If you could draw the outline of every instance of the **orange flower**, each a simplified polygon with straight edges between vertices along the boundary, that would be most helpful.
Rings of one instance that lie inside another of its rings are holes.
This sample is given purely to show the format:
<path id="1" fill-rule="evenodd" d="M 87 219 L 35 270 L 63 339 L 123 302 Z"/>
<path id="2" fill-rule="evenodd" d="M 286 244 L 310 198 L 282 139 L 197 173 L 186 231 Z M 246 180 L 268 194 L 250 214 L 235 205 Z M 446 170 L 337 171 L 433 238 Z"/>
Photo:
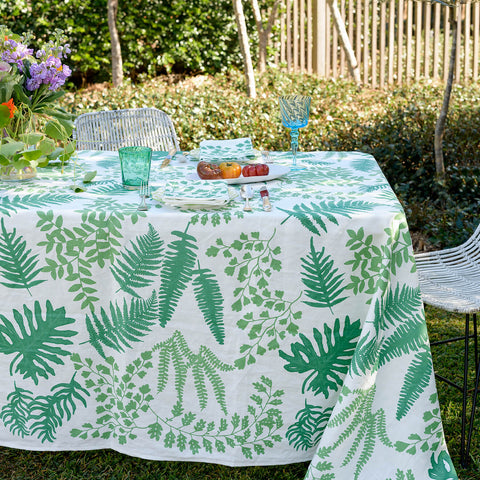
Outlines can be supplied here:
<path id="1" fill-rule="evenodd" d="M 14 104 L 13 102 L 13 98 L 12 98 L 7 102 L 2 103 L 2 105 L 4 105 L 8 107 L 10 112 L 10 114 L 9 118 L 13 118 L 15 112 L 17 108 Z"/>

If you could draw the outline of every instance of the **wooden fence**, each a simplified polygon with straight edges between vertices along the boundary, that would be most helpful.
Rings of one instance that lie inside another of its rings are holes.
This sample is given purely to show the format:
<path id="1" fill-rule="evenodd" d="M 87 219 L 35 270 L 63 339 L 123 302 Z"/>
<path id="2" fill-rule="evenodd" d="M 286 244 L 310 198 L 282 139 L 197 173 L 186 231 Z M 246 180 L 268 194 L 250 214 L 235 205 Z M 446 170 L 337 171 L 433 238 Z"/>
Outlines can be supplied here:
<path id="1" fill-rule="evenodd" d="M 457 33 L 457 56 L 455 70 L 455 82 L 464 83 L 478 80 L 480 61 L 480 2 L 470 2 L 451 8 L 435 3 L 410 0 L 337 0 L 360 70 L 362 83 L 376 88 L 395 83 L 399 84 L 424 79 L 445 80 L 448 72 L 450 48 L 452 42 L 450 16 L 460 13 L 462 17 L 461 29 Z M 338 33 L 327 0 L 284 0 L 281 11 L 277 50 L 277 61 L 289 71 L 310 73 L 327 78 L 345 77 L 349 75 L 345 52 L 341 46 Z"/>

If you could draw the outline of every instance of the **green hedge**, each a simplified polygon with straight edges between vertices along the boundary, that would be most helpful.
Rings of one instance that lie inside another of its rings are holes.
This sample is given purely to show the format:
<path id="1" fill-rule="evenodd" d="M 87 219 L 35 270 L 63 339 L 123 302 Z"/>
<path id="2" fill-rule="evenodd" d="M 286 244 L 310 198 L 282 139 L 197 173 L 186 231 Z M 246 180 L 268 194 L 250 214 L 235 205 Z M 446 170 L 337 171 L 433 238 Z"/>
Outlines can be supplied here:
<path id="1" fill-rule="evenodd" d="M 119 0 L 118 26 L 121 42 L 125 76 L 135 80 L 142 74 L 153 76 L 166 72 L 209 73 L 225 71 L 232 66 L 240 65 L 241 59 L 231 0 Z M 74 72 L 71 80 L 77 85 L 111 80 L 110 38 L 108 29 L 106 0 L 37 0 L 33 2 L 25 0 L 0 1 L 0 22 L 17 33 L 33 32 L 37 40 L 49 39 L 54 28 L 62 29 L 69 38 L 72 54 L 68 63 Z"/>
<path id="2" fill-rule="evenodd" d="M 322 81 L 312 76 L 287 75 L 273 70 L 257 79 L 257 99 L 250 99 L 245 94 L 244 78 L 241 72 L 235 71 L 214 76 L 180 77 L 169 76 L 157 78 L 138 85 L 128 84 L 118 90 L 107 88 L 86 90 L 68 94 L 65 103 L 70 110 L 76 113 L 95 110 L 154 106 L 164 110 L 172 116 L 183 149 L 189 150 L 197 147 L 203 138 L 229 138 L 249 136 L 258 149 L 289 150 L 289 133 L 281 124 L 277 99 L 281 93 L 295 91 L 313 96 L 309 125 L 300 131 L 300 150 L 358 150 L 373 154 L 404 206 L 412 229 L 426 232 L 432 241 L 440 245 L 460 242 L 479 221 L 478 212 L 480 208 L 480 88 L 477 84 L 469 87 L 454 86 L 446 131 L 444 152 L 449 181 L 445 189 L 434 182 L 435 171 L 433 146 L 435 124 L 443 98 L 443 87 L 429 84 L 395 87 L 388 90 L 358 90 L 354 84 L 347 82 Z"/>

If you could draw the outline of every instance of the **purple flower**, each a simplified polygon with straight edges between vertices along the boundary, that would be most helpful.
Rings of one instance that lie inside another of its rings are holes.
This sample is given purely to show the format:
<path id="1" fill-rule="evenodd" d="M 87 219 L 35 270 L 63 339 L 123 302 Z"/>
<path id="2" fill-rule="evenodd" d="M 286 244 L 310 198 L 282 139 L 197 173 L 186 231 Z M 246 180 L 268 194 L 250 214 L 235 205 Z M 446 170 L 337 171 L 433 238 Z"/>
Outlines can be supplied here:
<path id="1" fill-rule="evenodd" d="M 63 65 L 60 59 L 51 55 L 45 60 L 37 64 L 32 64 L 29 71 L 30 77 L 27 81 L 26 88 L 31 91 L 35 90 L 43 84 L 48 85 L 49 90 L 55 91 L 56 90 L 65 83 L 66 79 L 71 75 L 71 70 L 67 65 Z"/>
<path id="2" fill-rule="evenodd" d="M 12 64 L 16 64 L 21 72 L 23 72 L 23 59 L 33 54 L 33 49 L 26 48 L 27 46 L 10 39 L 4 42 L 4 46 L 5 50 L 2 52 L 1 59 L 3 61 Z"/>

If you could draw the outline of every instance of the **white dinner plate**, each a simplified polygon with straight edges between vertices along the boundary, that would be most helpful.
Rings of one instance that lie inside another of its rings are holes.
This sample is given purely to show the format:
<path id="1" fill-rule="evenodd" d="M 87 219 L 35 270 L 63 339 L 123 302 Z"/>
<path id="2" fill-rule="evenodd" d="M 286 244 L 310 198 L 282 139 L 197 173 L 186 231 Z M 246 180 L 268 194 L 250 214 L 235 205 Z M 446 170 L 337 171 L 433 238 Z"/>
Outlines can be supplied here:
<path id="1" fill-rule="evenodd" d="M 265 182 L 271 180 L 276 179 L 286 174 L 290 171 L 290 167 L 281 165 L 269 164 L 269 175 L 245 177 L 241 176 L 236 178 L 223 179 L 228 184 L 243 184 L 250 183 Z M 198 172 L 193 172 L 186 176 L 189 180 L 199 180 Z"/>

